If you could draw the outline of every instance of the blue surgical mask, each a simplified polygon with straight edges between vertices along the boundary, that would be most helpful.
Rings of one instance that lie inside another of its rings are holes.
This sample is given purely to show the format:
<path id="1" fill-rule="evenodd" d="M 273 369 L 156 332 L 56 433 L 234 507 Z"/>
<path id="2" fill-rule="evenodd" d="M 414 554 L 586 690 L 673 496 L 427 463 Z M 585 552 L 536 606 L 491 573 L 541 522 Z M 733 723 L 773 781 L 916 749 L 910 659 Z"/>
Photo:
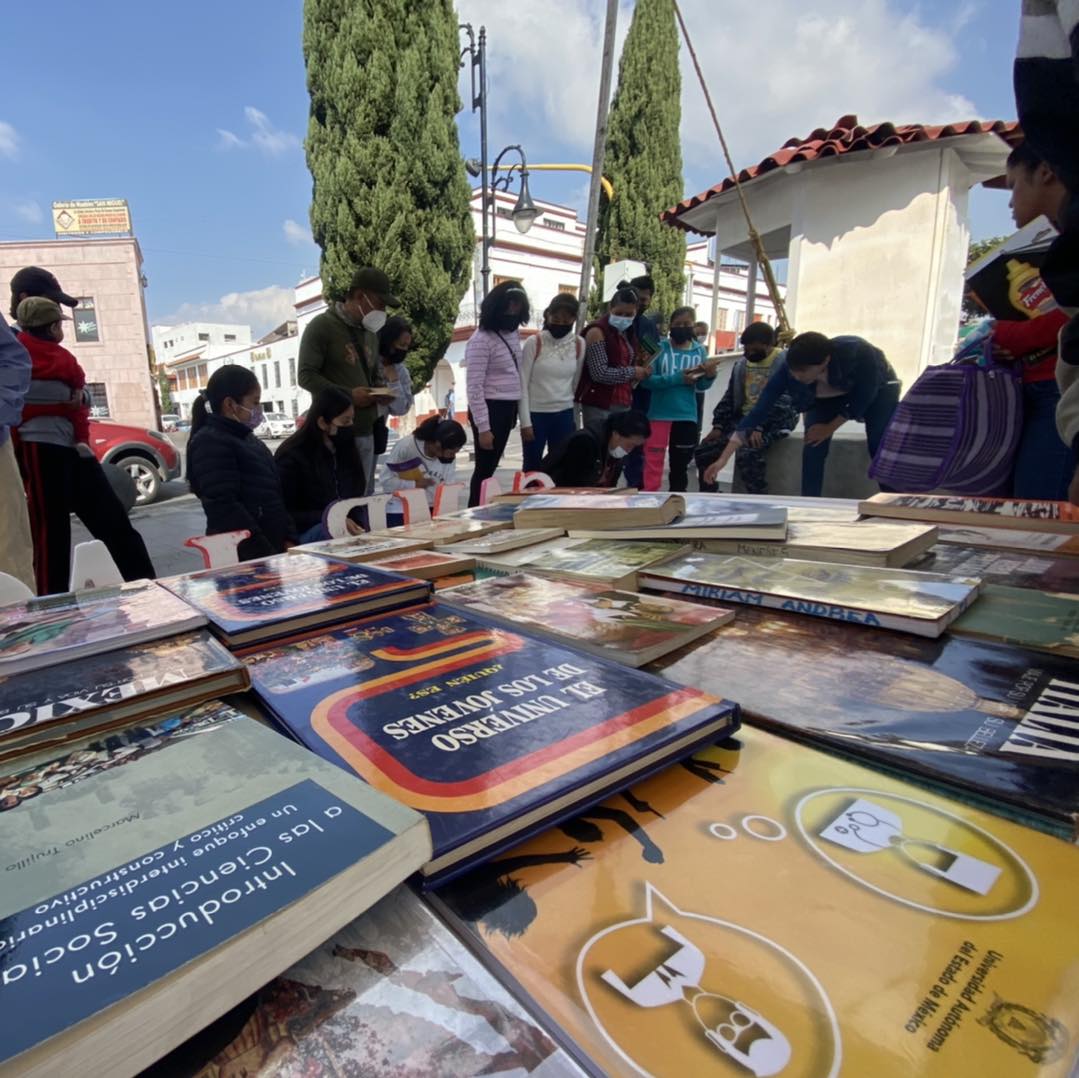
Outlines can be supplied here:
<path id="1" fill-rule="evenodd" d="M 623 333 L 630 328 L 635 320 L 632 316 L 609 315 L 609 324 L 615 329 Z"/>

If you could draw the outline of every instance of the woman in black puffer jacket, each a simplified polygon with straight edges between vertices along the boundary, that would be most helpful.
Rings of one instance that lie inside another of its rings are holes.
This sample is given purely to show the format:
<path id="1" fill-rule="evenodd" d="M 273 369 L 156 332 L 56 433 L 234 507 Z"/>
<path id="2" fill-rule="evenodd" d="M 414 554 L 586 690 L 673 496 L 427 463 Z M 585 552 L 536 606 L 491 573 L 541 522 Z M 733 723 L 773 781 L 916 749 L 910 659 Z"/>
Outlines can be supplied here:
<path id="1" fill-rule="evenodd" d="M 295 529 L 284 504 L 280 481 L 271 453 L 253 433 L 263 420 L 259 404 L 261 387 L 252 370 L 236 365 L 226 365 L 215 372 L 193 406 L 191 436 L 187 453 L 187 475 L 192 492 L 200 499 L 207 519 L 207 535 L 245 529 L 252 534 L 238 546 L 241 561 L 282 553 L 296 542 Z"/>

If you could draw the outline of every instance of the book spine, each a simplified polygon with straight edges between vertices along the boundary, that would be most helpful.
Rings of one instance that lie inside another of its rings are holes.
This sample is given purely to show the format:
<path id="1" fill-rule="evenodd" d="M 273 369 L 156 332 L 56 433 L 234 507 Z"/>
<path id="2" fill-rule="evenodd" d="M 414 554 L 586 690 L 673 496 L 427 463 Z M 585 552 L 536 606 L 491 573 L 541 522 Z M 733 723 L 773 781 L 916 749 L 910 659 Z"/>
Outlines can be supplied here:
<path id="1" fill-rule="evenodd" d="M 872 612 L 839 605 L 787 598 L 757 591 L 730 588 L 698 582 L 677 580 L 643 573 L 639 577 L 641 586 L 688 597 L 705 598 L 723 603 L 737 603 L 802 614 L 872 627 L 890 629 L 934 638 L 940 635 L 941 629 L 935 621 L 925 621 Z"/>

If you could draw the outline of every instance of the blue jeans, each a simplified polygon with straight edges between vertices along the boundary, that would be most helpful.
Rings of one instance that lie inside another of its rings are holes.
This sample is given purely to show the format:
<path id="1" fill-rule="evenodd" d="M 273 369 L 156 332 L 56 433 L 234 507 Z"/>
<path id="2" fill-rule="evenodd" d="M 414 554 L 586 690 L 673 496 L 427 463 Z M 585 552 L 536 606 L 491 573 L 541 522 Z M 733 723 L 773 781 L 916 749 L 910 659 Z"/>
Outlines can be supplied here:
<path id="1" fill-rule="evenodd" d="M 304 544 L 328 540 L 330 537 L 322 522 L 312 526 L 300 535 L 297 540 L 297 544 Z"/>
<path id="2" fill-rule="evenodd" d="M 1055 422 L 1055 412 L 1060 396 L 1055 380 L 1049 380 L 1023 384 L 1023 401 L 1024 405 L 1023 428 L 1014 463 L 1012 497 L 1029 499 L 1066 500 L 1069 483 L 1076 467 L 1074 452 L 1060 439 Z"/>
<path id="3" fill-rule="evenodd" d="M 900 387 L 898 383 L 891 383 L 883 386 L 867 410 L 862 420 L 865 424 L 867 445 L 870 457 L 874 457 L 887 427 L 898 404 Z M 817 497 L 822 495 L 825 465 L 831 442 L 831 438 L 815 446 L 804 445 L 802 459 L 802 496 Z M 829 422 L 843 412 L 848 396 L 821 399 L 804 415 L 805 430 L 818 423 Z"/>
<path id="4" fill-rule="evenodd" d="M 523 443 L 523 467 L 525 471 L 537 471 L 546 453 L 556 447 L 576 431 L 573 407 L 557 412 L 531 412 L 531 420 L 534 436 L 533 441 Z"/>

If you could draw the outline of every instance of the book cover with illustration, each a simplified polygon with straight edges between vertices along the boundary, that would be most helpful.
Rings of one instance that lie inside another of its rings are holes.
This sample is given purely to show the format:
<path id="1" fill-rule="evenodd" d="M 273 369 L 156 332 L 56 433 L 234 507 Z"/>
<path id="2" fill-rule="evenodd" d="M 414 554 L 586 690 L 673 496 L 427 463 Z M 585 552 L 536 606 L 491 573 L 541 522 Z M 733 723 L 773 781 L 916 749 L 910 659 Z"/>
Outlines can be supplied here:
<path id="1" fill-rule="evenodd" d="M 685 515 L 685 501 L 683 495 L 664 492 L 651 493 L 592 495 L 576 495 L 538 494 L 527 498 L 517 506 L 513 516 L 514 526 L 520 528 L 550 526 L 555 527 L 593 529 L 606 533 L 626 528 L 664 526 Z"/>
<path id="2" fill-rule="evenodd" d="M 218 702 L 0 766 L 3 887 L 0 891 L 0 1008 L 6 1019 L 0 1054 L 5 1073 L 135 1073 L 232 1007 L 395 887 L 429 855 L 429 834 L 422 818 L 261 724 Z"/>
<path id="3" fill-rule="evenodd" d="M 1006 528 L 990 528 L 971 526 L 944 526 L 939 529 L 939 542 L 974 547 L 982 547 L 1055 557 L 1079 557 L 1079 535 L 1070 535 L 1028 531 Z"/>
<path id="4" fill-rule="evenodd" d="M 507 527 L 512 527 L 515 507 L 496 501 L 485 505 L 463 508 L 452 512 L 438 515 L 437 520 L 447 520 L 468 521 L 503 524 Z"/>
<path id="5" fill-rule="evenodd" d="M 635 589 L 639 570 L 670 557 L 678 549 L 669 543 L 658 541 L 611 541 L 607 539 L 580 539 L 567 541 L 555 549 L 538 554 L 525 564 L 526 571 L 552 577 L 578 581 L 602 583 L 619 588 Z"/>
<path id="6" fill-rule="evenodd" d="M 330 1078 L 493 1075 L 568 1078 L 582 1073 L 567 1055 L 417 895 L 401 886 L 257 993 L 230 1027 L 239 1033 L 217 1037 L 209 1049 L 205 1034 L 183 1045 L 161 1062 L 161 1073 L 206 1078 Z"/>
<path id="7" fill-rule="evenodd" d="M 945 635 L 937 640 L 814 619 L 758 608 L 743 608 L 734 623 L 698 646 L 673 654 L 656 665 L 669 680 L 713 691 L 721 690 L 740 702 L 745 720 L 780 733 L 954 789 L 959 796 L 973 795 L 989 809 L 1014 814 L 1071 838 L 1079 838 L 1079 670 L 1074 662 L 1031 651 Z M 779 672 L 775 677 L 762 677 L 762 670 Z"/>
<path id="8" fill-rule="evenodd" d="M 0 678 L 0 759 L 46 744 L 54 744 L 157 713 L 194 705 L 231 692 L 243 691 L 249 684 L 246 667 L 204 630 L 66 662 L 54 668 L 47 677 L 35 672 Z"/>
<path id="9" fill-rule="evenodd" d="M 564 582 L 522 573 L 485 580 L 455 589 L 441 597 L 441 602 L 476 612 L 512 628 L 520 628 L 554 638 L 591 653 L 637 668 L 689 643 L 734 619 L 733 611 L 652 595 L 644 595 L 595 584 Z"/>
<path id="10" fill-rule="evenodd" d="M 593 1075 L 857 1078 L 979 1078 L 1008 1075 L 1068 1078 L 1079 1047 L 1079 918 L 1074 917 L 1079 851 L 1068 843 L 757 729 L 705 751 L 502 856 L 437 892 L 434 900 L 493 970 L 557 1032 L 564 1046 Z"/>
<path id="11" fill-rule="evenodd" d="M 981 583 L 976 579 L 957 578 L 907 570 L 855 566 L 790 559 L 759 559 L 688 552 L 639 573 L 641 587 L 731 603 L 757 606 L 937 637 L 976 599 Z"/>
<path id="12" fill-rule="evenodd" d="M 954 634 L 1020 645 L 1072 658 L 1079 658 L 1079 597 L 1049 593 L 1031 589 L 992 584 L 984 587 L 978 602 L 952 626 Z"/>
<path id="13" fill-rule="evenodd" d="M 534 548 L 563 537 L 565 533 L 559 528 L 535 528 L 533 529 L 509 529 L 484 536 L 462 540 L 449 544 L 438 544 L 437 549 L 446 554 L 463 554 L 474 557 L 511 552 L 524 548 Z"/>
<path id="14" fill-rule="evenodd" d="M 83 657 L 190 631 L 206 624 L 207 617 L 150 580 L 138 582 L 42 597 L 0 606 L 0 677 L 52 666 Z"/>
<path id="15" fill-rule="evenodd" d="M 661 539 L 683 541 L 694 539 L 718 538 L 756 540 L 784 540 L 787 535 L 788 510 L 784 507 L 771 505 L 758 505 L 738 500 L 718 501 L 719 496 L 704 494 L 683 494 L 684 509 L 678 517 L 664 524 L 636 524 L 625 518 L 616 522 L 610 530 L 599 531 L 586 518 L 570 527 L 570 535 L 576 537 L 651 540 Z"/>
<path id="16" fill-rule="evenodd" d="M 439 543 L 448 543 L 489 534 L 512 526 L 512 521 L 496 520 L 481 520 L 444 516 L 426 522 L 400 526 L 381 531 L 368 533 L 373 537 L 385 537 L 419 541 L 430 547 Z"/>
<path id="17" fill-rule="evenodd" d="M 289 553 L 296 555 L 309 555 L 354 562 L 376 562 L 384 558 L 397 556 L 430 547 L 430 542 L 392 538 L 384 536 L 374 537 L 370 532 L 362 535 L 351 536 L 305 544 L 291 548 Z"/>
<path id="18" fill-rule="evenodd" d="M 232 646 L 276 637 L 311 626 L 329 624 L 357 616 L 426 600 L 429 594 L 429 585 L 369 566 L 311 556 L 285 554 L 164 580 L 163 585 L 206 616 L 214 632 Z"/>
<path id="19" fill-rule="evenodd" d="M 938 495 L 880 493 L 858 504 L 863 515 L 932 522 L 951 526 L 998 527 L 1059 533 L 1074 536 L 1079 525 L 1079 507 L 1066 502 Z"/>
<path id="20" fill-rule="evenodd" d="M 378 789 L 428 815 L 435 855 L 423 871 L 427 882 L 447 876 L 619 787 L 635 774 L 653 769 L 721 735 L 737 723 L 737 707 L 730 702 L 497 625 L 480 616 L 437 602 L 426 607 L 368 619 L 319 635 L 309 634 L 262 651 L 244 651 L 256 693 L 281 726 L 311 750 L 359 775 Z"/>
<path id="21" fill-rule="evenodd" d="M 970 265 L 965 272 L 966 285 L 992 318 L 1012 321 L 1038 317 L 1057 308 L 1057 303 L 1041 277 L 1041 270 L 1048 249 L 1057 232 L 1044 216 L 1039 216 Z"/>
<path id="22" fill-rule="evenodd" d="M 476 563 L 473 557 L 451 554 L 444 551 L 415 551 L 410 553 L 383 558 L 376 563 L 380 569 L 404 576 L 424 580 L 435 580 L 471 572 L 475 567 Z"/>
<path id="23" fill-rule="evenodd" d="M 785 510 L 788 523 L 854 523 L 860 519 L 857 499 L 847 499 L 766 494 L 756 495 L 745 493 L 696 493 L 688 496 L 687 511 L 702 515 L 726 513 L 744 514 L 772 510 Z"/>
<path id="24" fill-rule="evenodd" d="M 867 520 L 854 523 L 810 522 L 793 522 L 788 524 L 786 540 L 760 541 L 713 538 L 700 540 L 695 545 L 704 552 L 762 558 L 789 558 L 895 568 L 905 567 L 925 556 L 937 540 L 937 528 L 926 525 Z"/>
<path id="25" fill-rule="evenodd" d="M 1033 552 L 1002 551 L 984 547 L 968 547 L 952 543 L 937 543 L 931 553 L 913 567 L 919 570 L 957 576 L 977 577 L 987 585 L 1000 585 L 1073 595 L 1079 594 L 1079 558 L 1049 556 Z M 1047 535 L 1054 539 L 1064 537 Z"/>

